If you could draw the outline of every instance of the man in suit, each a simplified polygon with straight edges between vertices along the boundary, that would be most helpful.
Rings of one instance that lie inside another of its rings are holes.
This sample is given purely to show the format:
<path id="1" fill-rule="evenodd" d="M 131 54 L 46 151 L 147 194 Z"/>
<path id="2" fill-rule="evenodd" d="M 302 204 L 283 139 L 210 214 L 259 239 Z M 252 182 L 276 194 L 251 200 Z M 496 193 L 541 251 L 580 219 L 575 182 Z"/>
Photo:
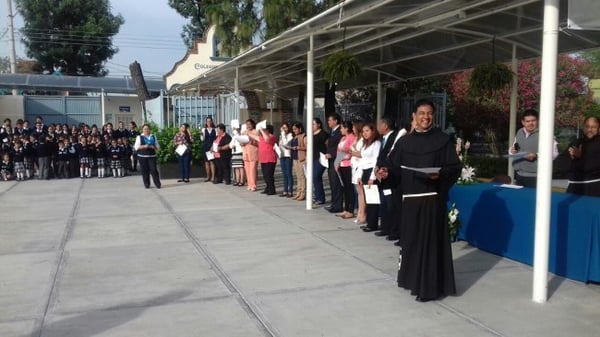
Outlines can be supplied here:
<path id="1" fill-rule="evenodd" d="M 333 113 L 327 118 L 327 122 L 330 132 L 327 144 L 327 151 L 326 155 L 329 164 L 328 175 L 331 192 L 331 206 L 324 208 L 332 213 L 339 213 L 343 212 L 343 189 L 338 174 L 335 169 L 335 161 L 337 153 L 337 147 L 342 137 L 340 128 L 341 118 L 339 114 Z"/>
<path id="2" fill-rule="evenodd" d="M 397 235 L 394 231 L 394 223 L 396 222 L 394 209 L 395 205 L 395 201 L 391 191 L 393 187 L 390 181 L 382 180 L 384 181 L 379 182 L 380 196 L 381 204 L 380 202 L 379 213 L 381 218 L 380 225 L 380 230 L 374 233 L 377 236 L 387 236 L 388 240 L 398 240 Z M 390 152 L 394 144 L 398 137 L 398 131 L 394 130 L 394 122 L 392 118 L 388 117 L 382 117 L 377 124 L 378 131 L 382 136 L 381 140 L 382 146 L 377 161 L 377 169 L 385 166 Z"/>

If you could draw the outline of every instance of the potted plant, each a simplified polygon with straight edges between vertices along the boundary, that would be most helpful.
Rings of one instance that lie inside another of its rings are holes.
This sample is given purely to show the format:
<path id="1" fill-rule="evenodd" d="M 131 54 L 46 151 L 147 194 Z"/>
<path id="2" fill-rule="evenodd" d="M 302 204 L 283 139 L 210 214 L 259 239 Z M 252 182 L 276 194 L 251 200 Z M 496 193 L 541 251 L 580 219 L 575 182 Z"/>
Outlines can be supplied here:
<path id="1" fill-rule="evenodd" d="M 355 78 L 361 73 L 361 67 L 356 57 L 351 53 L 345 50 L 340 50 L 330 55 L 325 59 L 320 68 L 324 79 L 333 87 L 337 83 Z"/>
<path id="2" fill-rule="evenodd" d="M 176 147 L 172 140 L 179 130 L 179 127 L 171 127 L 159 129 L 155 125 L 151 125 L 152 132 L 156 137 L 159 143 L 159 149 L 157 152 L 157 162 L 160 176 L 164 179 L 168 179 L 179 178 L 180 172 L 177 156 L 175 152 Z M 191 177 L 201 177 L 205 176 L 204 166 L 200 164 L 204 155 L 202 142 L 200 139 L 200 135 L 199 130 L 195 128 L 190 128 L 194 140 L 192 148 Z"/>
<path id="3" fill-rule="evenodd" d="M 493 62 L 494 63 L 483 64 L 476 66 L 471 75 L 469 82 L 469 92 L 476 97 L 480 97 L 492 94 L 492 93 L 506 88 L 512 81 L 514 73 L 505 64 Z"/>

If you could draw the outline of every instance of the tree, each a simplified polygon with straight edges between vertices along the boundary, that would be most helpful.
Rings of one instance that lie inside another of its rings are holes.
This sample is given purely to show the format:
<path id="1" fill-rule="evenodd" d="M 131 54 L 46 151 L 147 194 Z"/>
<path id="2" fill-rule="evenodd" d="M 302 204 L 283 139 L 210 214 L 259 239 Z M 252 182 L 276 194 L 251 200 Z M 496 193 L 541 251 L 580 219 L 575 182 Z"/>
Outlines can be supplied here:
<path id="1" fill-rule="evenodd" d="M 290 28 L 297 25 L 318 13 L 321 9 L 314 0 L 263 0 L 263 8 L 262 12 L 264 23 L 263 39 L 268 40 Z"/>
<path id="2" fill-rule="evenodd" d="M 449 87 L 449 91 L 453 98 L 456 123 L 463 131 L 466 137 L 470 137 L 475 131 L 487 129 L 495 129 L 501 139 L 505 139 L 508 126 L 510 94 L 511 89 L 507 88 L 484 98 L 477 98 L 470 96 L 468 87 L 471 70 L 452 75 Z M 575 127 L 581 123 L 587 110 L 591 108 L 592 100 L 591 94 L 586 88 L 588 79 L 592 74 L 589 64 L 583 57 L 568 55 L 560 55 L 558 59 L 555 125 L 560 128 Z M 522 61 L 518 64 L 518 111 L 523 111 L 530 108 L 539 109 L 541 70 L 541 63 L 539 59 Z"/>
<path id="3" fill-rule="evenodd" d="M 587 60 L 589 63 L 592 70 L 594 74 L 594 78 L 600 78 L 600 50 L 596 50 L 592 51 L 588 51 L 582 54 L 583 58 Z"/>
<path id="4" fill-rule="evenodd" d="M 169 5 L 185 18 L 190 19 L 190 23 L 185 25 L 181 36 L 187 46 L 191 48 L 196 40 L 201 39 L 208 28 L 212 25 L 216 26 L 215 34 L 219 42 L 218 48 L 221 55 L 226 56 L 234 56 L 252 45 L 252 39 L 258 30 L 260 22 L 256 13 L 255 4 L 255 0 L 169 0 Z"/>
<path id="5" fill-rule="evenodd" d="M 117 34 L 125 19 L 120 15 L 113 15 L 110 11 L 109 0 L 49 0 L 45 1 L 29 0 L 16 0 L 16 5 L 25 22 L 22 32 L 27 55 L 37 61 L 45 71 L 51 71 L 60 70 L 61 74 L 78 75 L 105 76 L 108 72 L 104 67 L 104 62 L 112 57 L 119 50 L 112 45 L 112 37 Z"/>

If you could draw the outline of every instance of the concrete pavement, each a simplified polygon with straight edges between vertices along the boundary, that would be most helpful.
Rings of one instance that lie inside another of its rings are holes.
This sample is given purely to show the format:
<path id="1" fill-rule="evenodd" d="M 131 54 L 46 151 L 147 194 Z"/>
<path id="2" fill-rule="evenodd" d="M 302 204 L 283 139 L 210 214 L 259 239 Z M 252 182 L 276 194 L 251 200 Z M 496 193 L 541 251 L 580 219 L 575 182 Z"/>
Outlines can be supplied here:
<path id="1" fill-rule="evenodd" d="M 0 182 L 0 337 L 34 337 L 241 336 L 449 336 L 598 336 L 600 329 L 600 288 L 554 276 L 549 285 L 550 300 L 542 306 L 531 301 L 531 267 L 479 251 L 460 241 L 453 245 L 458 295 L 437 302 L 419 303 L 406 291 L 395 287 L 398 250 L 388 241 L 363 232 L 352 221 L 339 219 L 321 209 L 306 211 L 302 202 L 249 192 L 244 188 L 193 181 L 188 185 L 165 179 L 162 189 L 144 190 L 139 176 L 122 178 L 54 180 L 52 181 Z"/>

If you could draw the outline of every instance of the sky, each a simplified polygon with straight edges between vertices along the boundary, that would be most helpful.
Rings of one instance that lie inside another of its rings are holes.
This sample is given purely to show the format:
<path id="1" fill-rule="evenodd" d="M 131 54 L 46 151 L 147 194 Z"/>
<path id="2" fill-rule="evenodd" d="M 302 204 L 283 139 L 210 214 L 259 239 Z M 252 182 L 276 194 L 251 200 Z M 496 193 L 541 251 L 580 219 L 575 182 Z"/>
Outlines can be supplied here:
<path id="1" fill-rule="evenodd" d="M 181 38 L 182 26 L 187 22 L 175 10 L 168 6 L 167 0 L 111 0 L 112 13 L 122 15 L 125 21 L 119 32 L 113 39 L 113 45 L 120 49 L 106 64 L 110 76 L 120 77 L 129 74 L 129 64 L 137 60 L 140 64 L 146 78 L 153 77 L 161 77 L 172 69 L 173 65 L 184 57 L 187 50 Z M 7 18 L 8 10 L 6 1 L 0 1 L 0 56 L 8 56 Z M 17 15 L 14 22 L 17 47 L 16 53 L 18 57 L 27 58 L 23 45 L 19 42 L 20 36 L 19 29 L 23 27 L 23 19 Z M 13 12 L 16 13 L 16 7 L 13 0 Z"/>

